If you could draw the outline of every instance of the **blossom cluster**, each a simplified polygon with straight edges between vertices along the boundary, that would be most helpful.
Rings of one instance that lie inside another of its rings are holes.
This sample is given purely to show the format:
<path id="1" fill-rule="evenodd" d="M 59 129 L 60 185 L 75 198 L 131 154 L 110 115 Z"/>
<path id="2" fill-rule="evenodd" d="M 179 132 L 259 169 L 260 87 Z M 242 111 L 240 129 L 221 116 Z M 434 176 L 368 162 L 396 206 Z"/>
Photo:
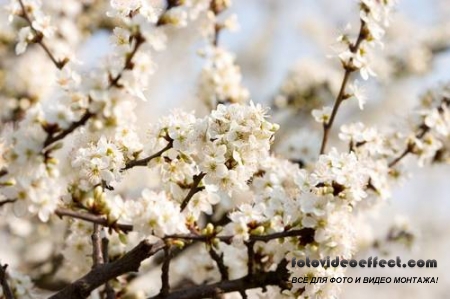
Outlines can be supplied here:
<path id="1" fill-rule="evenodd" d="M 213 107 L 220 103 L 245 103 L 249 97 L 249 91 L 241 85 L 242 77 L 239 67 L 235 64 L 233 54 L 222 48 L 215 47 L 206 50 L 205 54 L 207 61 L 206 65 L 203 67 L 200 79 L 199 93 L 199 97 L 209 105 Z"/>
<path id="2" fill-rule="evenodd" d="M 215 0 L 211 0 L 208 8 L 205 12 L 205 17 L 202 26 L 202 33 L 208 42 L 205 48 L 198 52 L 206 59 L 206 61 L 199 78 L 199 89 L 198 96 L 210 109 L 214 109 L 218 104 L 235 103 L 246 103 L 249 99 L 249 92 L 246 88 L 242 86 L 242 76 L 240 68 L 235 61 L 235 55 L 228 50 L 218 44 L 220 35 L 225 29 L 232 31 L 238 30 L 238 23 L 236 15 L 227 16 L 223 18 L 224 13 L 231 5 L 231 1 Z"/>
<path id="3" fill-rule="evenodd" d="M 221 104 L 205 118 L 197 119 L 191 114 L 179 113 L 164 118 L 150 131 L 155 146 L 153 152 L 171 142 L 172 146 L 157 159 L 153 160 L 150 165 L 156 165 L 160 168 L 162 180 L 165 184 L 166 190 L 170 192 L 175 200 L 181 203 L 197 179 L 202 178 L 206 192 L 218 192 L 223 197 L 231 196 L 233 192 L 246 190 L 248 181 L 257 170 L 258 162 L 268 156 L 271 142 L 278 126 L 267 121 L 266 110 L 262 106 L 251 104 L 249 106 L 237 104 L 226 106 Z M 200 211 L 210 210 L 210 204 L 218 201 L 201 193 L 197 194 L 187 208 L 196 215 Z"/>

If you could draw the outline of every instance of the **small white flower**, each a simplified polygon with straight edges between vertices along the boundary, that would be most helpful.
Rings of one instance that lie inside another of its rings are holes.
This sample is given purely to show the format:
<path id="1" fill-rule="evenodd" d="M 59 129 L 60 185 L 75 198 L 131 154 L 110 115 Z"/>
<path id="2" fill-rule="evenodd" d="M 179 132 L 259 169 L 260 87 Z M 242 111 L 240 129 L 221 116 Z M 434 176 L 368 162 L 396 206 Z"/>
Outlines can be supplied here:
<path id="1" fill-rule="evenodd" d="M 316 121 L 320 123 L 327 124 L 330 119 L 332 111 L 332 108 L 328 106 L 325 106 L 321 109 L 315 109 L 312 111 L 312 115 Z"/>
<path id="2" fill-rule="evenodd" d="M 354 83 L 349 85 L 349 88 L 352 96 L 357 99 L 360 108 L 362 111 L 367 100 L 366 91 L 360 84 L 358 80 L 355 80 Z"/>
<path id="3" fill-rule="evenodd" d="M 41 33 L 45 37 L 51 37 L 53 36 L 55 31 L 55 27 L 51 25 L 51 19 L 49 16 L 39 15 L 35 15 L 35 19 L 32 23 L 33 28 L 37 31 Z"/>
<path id="4" fill-rule="evenodd" d="M 127 30 L 119 27 L 115 27 L 113 31 L 113 35 L 111 37 L 113 44 L 119 48 L 121 53 L 125 53 L 129 52 L 131 48 L 130 41 L 130 32 Z"/>
<path id="5" fill-rule="evenodd" d="M 29 43 L 33 40 L 34 36 L 34 34 L 32 32 L 31 27 L 27 26 L 20 29 L 19 34 L 19 41 L 16 46 L 15 49 L 16 54 L 19 55 L 25 52 L 26 49 Z"/>

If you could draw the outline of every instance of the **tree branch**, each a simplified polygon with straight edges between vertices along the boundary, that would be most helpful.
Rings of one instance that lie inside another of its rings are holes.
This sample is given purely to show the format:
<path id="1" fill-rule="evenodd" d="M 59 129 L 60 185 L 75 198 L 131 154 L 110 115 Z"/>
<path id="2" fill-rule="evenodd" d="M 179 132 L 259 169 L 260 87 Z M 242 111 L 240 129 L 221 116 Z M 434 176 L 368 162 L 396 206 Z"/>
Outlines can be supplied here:
<path id="1" fill-rule="evenodd" d="M 55 135 L 51 134 L 48 135 L 44 143 L 44 148 L 45 148 L 54 143 L 64 138 L 68 135 L 72 133 L 76 129 L 86 124 L 87 122 L 94 114 L 90 113 L 88 109 L 79 120 L 74 122 L 67 128 Z"/>
<path id="2" fill-rule="evenodd" d="M 169 274 L 170 272 L 170 264 L 172 256 L 171 255 L 171 250 L 169 246 L 164 247 L 164 259 L 161 270 L 162 272 L 161 276 L 161 280 L 162 284 L 159 296 L 163 298 L 169 294 L 170 290 Z"/>
<path id="3" fill-rule="evenodd" d="M 189 202 L 195 194 L 204 189 L 200 187 L 198 187 L 202 179 L 205 177 L 206 173 L 200 173 L 199 175 L 195 175 L 194 178 L 191 189 L 189 191 L 187 195 L 182 202 L 180 206 L 181 211 L 183 211 L 185 209 Z"/>
<path id="4" fill-rule="evenodd" d="M 7 199 L 0 201 L 0 207 L 1 207 L 6 204 L 15 202 L 17 200 L 15 199 Z"/>
<path id="5" fill-rule="evenodd" d="M 106 219 L 101 216 L 99 216 L 87 213 L 82 213 L 60 208 L 55 211 L 55 214 L 62 218 L 62 217 L 66 216 L 97 224 L 114 229 L 119 229 L 125 232 L 129 232 L 133 230 L 133 226 L 128 224 L 115 223 L 109 224 Z M 274 239 L 289 237 L 299 237 L 306 240 L 310 240 L 313 239 L 315 233 L 314 229 L 308 228 L 303 228 L 299 229 L 291 230 L 264 235 L 250 235 L 249 240 L 255 241 L 267 242 Z M 233 235 L 212 236 L 208 235 L 190 234 L 174 234 L 165 236 L 164 239 L 180 239 L 193 241 L 208 242 L 212 239 L 216 239 L 229 244 L 235 236 Z M 305 242 L 309 244 L 309 241 Z"/>
<path id="6" fill-rule="evenodd" d="M 61 60 L 57 60 L 50 50 L 49 49 L 43 40 L 43 33 L 34 28 L 33 23 L 27 12 L 26 8 L 23 2 L 23 0 L 18 0 L 19 3 L 21 7 L 22 11 L 21 15 L 23 18 L 28 24 L 32 31 L 35 36 L 35 38 L 34 42 L 38 43 L 43 49 L 56 67 L 61 70 L 67 63 L 68 59 Z"/>
<path id="7" fill-rule="evenodd" d="M 96 223 L 94 223 L 93 228 L 93 232 L 91 236 L 92 243 L 93 249 L 92 255 L 93 261 L 93 268 L 95 268 L 99 266 L 104 263 L 102 248 L 102 241 L 100 236 L 101 230 L 102 229 L 100 225 Z"/>
<path id="8" fill-rule="evenodd" d="M 325 152 L 327 141 L 328 141 L 329 133 L 332 127 L 339 108 L 342 103 L 346 98 L 346 87 L 351 74 L 356 70 L 353 66 L 349 65 L 344 66 L 345 70 L 344 76 L 341 85 L 340 90 L 335 101 L 330 118 L 328 122 L 323 124 L 323 136 L 320 150 L 320 154 L 323 154 Z M 357 52 L 362 42 L 366 37 L 366 27 L 365 23 L 362 19 L 361 22 L 359 34 L 355 44 L 349 46 L 351 52 L 354 54 Z M 354 60 L 350 58 L 350 64 Z"/>
<path id="9" fill-rule="evenodd" d="M 123 274 L 133 271 L 137 271 L 141 262 L 155 253 L 160 250 L 166 248 L 164 241 L 160 241 L 153 245 L 145 240 L 118 260 L 112 263 L 101 264 L 93 269 L 89 273 L 50 298 L 50 299 L 85 298 L 89 295 L 91 291 L 113 279 Z M 168 280 L 170 261 L 166 256 L 162 267 L 162 286 L 161 293 L 156 298 L 200 298 L 197 296 L 202 296 L 217 295 L 226 292 L 237 291 L 245 293 L 245 289 L 260 287 L 268 285 L 265 277 L 268 273 L 263 272 L 256 275 L 253 270 L 249 270 L 249 275 L 241 279 L 230 281 L 226 280 L 216 284 L 204 286 L 199 286 L 182 292 L 186 297 L 176 297 L 181 294 L 179 290 L 169 294 Z M 303 244 L 311 243 L 314 240 L 315 230 L 310 228 L 301 228 L 303 229 L 291 230 L 265 235 L 251 235 L 246 243 L 253 244 L 258 241 L 267 242 L 274 239 L 278 239 L 288 237 L 300 237 L 299 242 Z M 196 242 L 206 242 L 210 243 L 213 238 L 229 244 L 235 236 L 233 235 L 217 236 L 190 234 L 170 235 L 164 237 L 163 240 L 178 239 L 188 240 Z M 84 220 L 108 227 L 107 220 L 103 217 L 85 213 L 78 213 L 68 210 L 57 209 L 57 213 L 60 217 L 65 216 L 70 216 L 79 219 Z M 216 262 L 223 277 L 227 277 L 227 273 L 225 265 L 222 266 L 220 255 L 219 259 L 212 257 Z M 126 225 L 115 223 L 112 227 L 125 229 L 130 232 L 133 228 L 131 225 Z M 253 269 L 253 252 L 251 249 L 249 252 L 249 269 Z"/>
<path id="10" fill-rule="evenodd" d="M 168 144 L 162 149 L 156 153 L 148 157 L 142 159 L 130 161 L 131 162 L 126 163 L 126 166 L 120 171 L 124 171 L 132 168 L 138 166 L 147 166 L 149 162 L 155 158 L 159 157 L 165 152 L 171 148 L 172 148 L 173 144 L 173 140 L 170 139 Z"/>
<path id="11" fill-rule="evenodd" d="M 105 264 L 109 263 L 109 258 L 108 251 L 109 241 L 105 234 L 102 239 L 102 251 L 103 259 Z M 116 297 L 115 291 L 114 290 L 109 281 L 105 283 L 105 291 L 106 299 L 115 299 Z"/>
<path id="12" fill-rule="evenodd" d="M 245 243 L 245 244 L 247 248 L 247 255 L 248 259 L 247 264 L 247 276 L 251 278 L 253 276 L 254 266 L 254 260 L 255 256 L 254 247 L 255 241 L 253 240 L 249 240 L 249 241 Z"/>
<path id="13" fill-rule="evenodd" d="M 119 83 L 119 82 L 125 70 L 129 70 L 133 69 L 134 65 L 132 61 L 137 52 L 139 48 L 145 41 L 145 39 L 140 32 L 138 32 L 132 36 L 130 37 L 135 40 L 134 46 L 131 52 L 127 53 L 127 54 L 124 66 L 120 72 L 114 77 L 110 77 L 109 88 L 113 87 L 114 86 L 120 88 L 124 87 Z"/>
<path id="14" fill-rule="evenodd" d="M 301 229 L 291 230 L 275 233 L 264 235 L 250 235 L 248 240 L 255 241 L 268 242 L 274 239 L 278 239 L 288 237 L 300 237 L 305 244 L 309 243 L 313 240 L 315 232 L 313 228 L 303 228 Z M 233 235 L 215 236 L 211 236 L 191 234 L 175 234 L 166 236 L 165 239 L 179 239 L 204 242 L 209 242 L 213 239 L 217 239 L 225 243 L 230 243 L 235 236 Z"/>
<path id="15" fill-rule="evenodd" d="M 7 264 L 3 265 L 0 264 L 0 283 L 2 287 L 4 296 L 5 296 L 5 299 L 13 299 L 15 298 L 8 283 L 7 278 L 6 270 L 8 266 Z"/>
<path id="16" fill-rule="evenodd" d="M 108 223 L 108 220 L 106 218 L 88 213 L 83 213 L 74 211 L 67 209 L 61 208 L 59 208 L 55 210 L 55 214 L 61 218 L 65 216 L 74 218 L 97 224 L 116 230 L 118 229 L 126 233 L 133 230 L 133 225 L 114 223 Z"/>
<path id="17" fill-rule="evenodd" d="M 109 281 L 121 275 L 131 272 L 137 272 L 140 266 L 141 262 L 150 257 L 165 247 L 164 242 L 160 241 L 152 245 L 148 240 L 143 240 L 134 248 L 119 259 L 111 263 L 99 265 L 84 276 L 63 289 L 49 298 L 50 299 L 80 299 L 87 298 L 92 291 Z"/>
<path id="18" fill-rule="evenodd" d="M 232 292 L 236 292 L 245 293 L 245 290 L 257 288 L 263 288 L 270 285 L 278 286 L 282 289 L 286 289 L 289 279 L 289 273 L 286 267 L 288 262 L 284 259 L 278 266 L 275 271 L 263 272 L 257 272 L 251 280 L 248 276 L 239 279 L 231 280 L 227 280 L 207 285 L 202 285 L 186 288 L 172 292 L 164 298 L 167 299 L 191 299 L 208 298 L 222 294 Z M 160 297 L 152 297 L 148 299 L 156 299 Z"/>
<path id="19" fill-rule="evenodd" d="M 229 279 L 228 268 L 225 264 L 223 258 L 223 253 L 219 255 L 214 249 L 212 246 L 211 246 L 208 252 L 213 260 L 215 261 L 218 267 L 219 271 L 221 275 L 221 279 L 223 280 L 227 280 Z"/>
<path id="20" fill-rule="evenodd" d="M 389 168 L 391 168 L 400 162 L 404 158 L 409 154 L 413 152 L 414 148 L 414 143 L 413 145 L 410 141 L 404 150 L 401 154 L 388 164 Z M 430 128 L 426 125 L 424 121 L 419 125 L 418 130 L 418 132 L 415 137 L 418 139 L 422 139 L 425 135 L 427 133 L 430 131 Z M 443 113 L 443 105 L 448 106 L 446 107 L 450 106 L 450 99 L 445 97 L 444 97 L 441 102 L 439 108 L 439 113 Z"/>

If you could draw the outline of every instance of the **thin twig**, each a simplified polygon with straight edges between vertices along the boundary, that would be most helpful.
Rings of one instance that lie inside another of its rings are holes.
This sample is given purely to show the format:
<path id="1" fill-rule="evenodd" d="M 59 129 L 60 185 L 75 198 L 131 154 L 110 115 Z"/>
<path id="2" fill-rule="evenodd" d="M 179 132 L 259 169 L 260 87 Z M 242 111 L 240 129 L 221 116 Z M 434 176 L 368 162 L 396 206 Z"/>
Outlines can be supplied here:
<path id="1" fill-rule="evenodd" d="M 88 213 L 83 213 L 74 211 L 67 209 L 61 208 L 59 208 L 55 210 L 55 214 L 61 218 L 65 216 L 77 219 L 84 220 L 88 222 L 94 223 L 116 230 L 118 229 L 126 233 L 133 230 L 133 225 L 114 223 L 108 223 L 107 219 L 103 217 Z"/>
<path id="2" fill-rule="evenodd" d="M 131 272 L 138 272 L 141 262 L 163 249 L 166 245 L 162 241 L 152 244 L 147 240 L 145 240 L 140 242 L 137 246 L 120 258 L 111 263 L 103 264 L 93 269 L 84 276 L 67 286 L 63 289 L 49 298 L 50 299 L 87 298 L 92 291 L 109 281 L 121 275 Z"/>
<path id="3" fill-rule="evenodd" d="M 126 166 L 121 170 L 124 171 L 130 169 L 137 166 L 147 166 L 149 162 L 155 158 L 160 157 L 163 153 L 173 147 L 173 142 L 171 139 L 168 144 L 162 149 L 156 153 L 148 157 L 142 159 L 130 161 L 131 162 L 126 163 Z"/>
<path id="4" fill-rule="evenodd" d="M 114 86 L 120 88 L 124 87 L 119 83 L 119 81 L 122 77 L 125 70 L 131 70 L 135 67 L 132 61 L 138 50 L 141 45 L 145 42 L 145 38 L 143 36 L 140 32 L 135 33 L 131 38 L 135 41 L 133 48 L 131 52 L 127 54 L 124 66 L 120 72 L 114 77 L 110 77 L 110 80 L 108 88 L 110 88 Z"/>
<path id="5" fill-rule="evenodd" d="M 170 264 L 172 256 L 171 254 L 171 250 L 170 246 L 166 246 L 164 249 L 164 260 L 161 269 L 162 273 L 161 274 L 161 280 L 162 284 L 160 292 L 160 297 L 164 297 L 168 295 L 170 291 L 169 272 L 170 274 Z"/>
<path id="6" fill-rule="evenodd" d="M 93 232 L 91 236 L 92 243 L 93 249 L 92 254 L 93 264 L 93 268 L 95 268 L 99 266 L 104 263 L 102 249 L 102 242 L 100 234 L 102 229 L 100 225 L 94 222 L 93 227 Z"/>
<path id="7" fill-rule="evenodd" d="M 88 109 L 79 120 L 74 122 L 67 128 L 55 135 L 51 134 L 48 135 L 44 143 L 44 148 L 45 148 L 54 143 L 64 138 L 68 135 L 72 133 L 76 129 L 86 124 L 87 122 L 94 114 L 90 113 Z"/>
<path id="8" fill-rule="evenodd" d="M 114 229 L 119 229 L 125 232 L 129 232 L 133 230 L 133 225 L 117 223 L 108 224 L 106 219 L 100 216 L 87 213 L 82 213 L 73 211 L 66 209 L 59 208 L 55 212 L 60 218 L 65 216 L 74 218 L 97 224 Z M 310 240 L 314 235 L 314 230 L 310 228 L 301 228 L 303 229 L 286 230 L 286 231 L 263 235 L 250 235 L 248 240 L 264 242 L 268 242 L 274 239 L 289 237 L 300 237 L 301 239 Z M 214 236 L 194 234 L 172 234 L 164 237 L 164 239 L 179 239 L 191 241 L 209 242 L 214 238 L 226 243 L 230 243 L 235 236 L 231 235 Z"/>
<path id="9" fill-rule="evenodd" d="M 402 160 L 409 154 L 413 152 L 414 148 L 414 144 L 410 142 L 409 141 L 405 148 L 401 153 L 401 154 L 388 164 L 389 168 L 391 168 L 397 164 Z M 430 128 L 423 123 L 424 124 L 420 125 L 420 131 L 416 136 L 417 139 L 422 139 L 427 132 L 429 132 Z"/>
<path id="10" fill-rule="evenodd" d="M 263 271 L 255 273 L 254 279 L 249 279 L 247 276 L 239 279 L 222 281 L 207 285 L 201 285 L 193 287 L 190 287 L 175 291 L 163 298 L 167 299 L 187 299 L 210 298 L 224 293 L 235 292 L 245 293 L 245 290 L 260 288 L 264 288 L 268 286 L 279 286 L 282 290 L 287 288 L 289 280 L 289 273 L 286 267 L 288 262 L 284 259 L 278 266 L 275 271 L 263 272 Z M 156 299 L 161 297 L 156 296 L 148 299 Z"/>
<path id="11" fill-rule="evenodd" d="M 96 115 L 92 113 L 87 109 L 83 116 L 79 120 L 74 122 L 67 128 L 55 135 L 51 134 L 48 135 L 44 143 L 44 148 L 64 138 L 68 135 L 72 133 L 77 128 L 85 125 L 89 119 Z M 133 69 L 134 65 L 133 66 L 132 60 L 136 54 L 139 47 L 145 40 L 139 33 L 136 38 L 137 40 L 134 48 L 132 52 L 127 54 L 126 61 L 124 66 L 119 73 L 115 77 L 110 79 L 110 85 L 108 86 L 108 90 L 114 86 L 118 88 L 123 88 L 118 83 L 123 74 L 125 70 Z"/>
<path id="12" fill-rule="evenodd" d="M 255 256 L 254 247 L 255 241 L 253 240 L 249 240 L 249 241 L 245 243 L 245 244 L 247 248 L 247 255 L 248 259 L 247 264 L 247 276 L 251 278 L 252 276 L 253 278 L 254 264 L 254 260 Z"/>
<path id="13" fill-rule="evenodd" d="M 17 199 L 8 199 L 0 201 L 0 207 L 1 207 L 6 204 L 15 202 Z"/>
<path id="14" fill-rule="evenodd" d="M 346 98 L 346 87 L 349 80 L 350 76 L 356 69 L 351 65 L 353 58 L 351 58 L 349 62 L 350 66 L 344 66 L 345 70 L 344 76 L 341 85 L 340 89 L 335 101 L 329 121 L 323 124 L 323 136 L 320 150 L 320 154 L 323 154 L 325 151 L 327 142 L 329 138 L 329 133 L 332 127 L 339 108 L 342 103 Z M 362 19 L 359 34 L 357 39 L 354 45 L 349 46 L 350 50 L 353 54 L 357 52 L 362 42 L 366 37 L 366 27 L 365 23 Z"/>
<path id="15" fill-rule="evenodd" d="M 3 265 L 0 264 L 0 283 L 2 287 L 3 291 L 3 295 L 5 296 L 5 299 L 13 299 L 15 298 L 9 285 L 7 279 L 7 275 L 6 270 L 8 266 L 7 264 Z"/>
<path id="16" fill-rule="evenodd" d="M 212 246 L 211 246 L 208 252 L 213 260 L 214 260 L 218 267 L 219 271 L 221 275 L 221 279 L 223 280 L 227 280 L 229 279 L 228 268 L 225 264 L 223 258 L 223 253 L 219 255 L 214 249 Z"/>
<path id="17" fill-rule="evenodd" d="M 310 240 L 314 235 L 315 231 L 310 228 L 301 228 L 303 229 L 289 230 L 282 232 L 275 233 L 264 235 L 250 235 L 249 240 L 255 241 L 268 242 L 274 239 L 278 239 L 288 237 L 300 237 L 301 239 Z M 235 236 L 234 235 L 214 236 L 210 236 L 191 234 L 175 234 L 166 236 L 165 239 L 179 239 L 204 242 L 209 242 L 213 239 L 217 239 L 225 243 L 230 243 Z"/>
<path id="18" fill-rule="evenodd" d="M 414 144 L 410 142 L 408 142 L 405 149 L 401 152 L 401 154 L 388 164 L 389 168 L 391 168 L 397 164 L 406 157 L 406 156 L 414 151 Z M 418 126 L 418 132 L 415 137 L 420 140 L 421 139 L 429 132 L 431 128 L 426 125 L 424 121 Z M 445 97 L 442 100 L 438 109 L 439 113 L 443 113 L 444 109 L 443 106 L 450 106 L 450 99 Z"/>
<path id="19" fill-rule="evenodd" d="M 205 177 L 206 173 L 200 173 L 199 175 L 195 175 L 193 181 L 191 188 L 186 196 L 182 202 L 180 206 L 181 211 L 183 211 L 187 206 L 189 202 L 195 194 L 204 189 L 203 187 L 198 187 L 202 179 Z"/>
<path id="20" fill-rule="evenodd" d="M 22 14 L 21 15 L 25 20 L 28 24 L 32 31 L 35 36 L 35 38 L 34 42 L 38 43 L 43 49 L 56 67 L 61 70 L 67 63 L 68 59 L 61 60 L 57 60 L 45 43 L 43 40 L 43 33 L 34 28 L 33 23 L 33 22 L 27 13 L 26 7 L 25 6 L 22 0 L 18 0 L 22 10 Z"/>
<path id="21" fill-rule="evenodd" d="M 109 263 L 109 254 L 108 252 L 109 240 L 105 234 L 102 238 L 102 249 L 103 259 L 105 264 Z M 108 280 L 105 284 L 105 291 L 106 299 L 115 299 L 116 297 L 116 295 L 114 290 L 110 282 Z"/>

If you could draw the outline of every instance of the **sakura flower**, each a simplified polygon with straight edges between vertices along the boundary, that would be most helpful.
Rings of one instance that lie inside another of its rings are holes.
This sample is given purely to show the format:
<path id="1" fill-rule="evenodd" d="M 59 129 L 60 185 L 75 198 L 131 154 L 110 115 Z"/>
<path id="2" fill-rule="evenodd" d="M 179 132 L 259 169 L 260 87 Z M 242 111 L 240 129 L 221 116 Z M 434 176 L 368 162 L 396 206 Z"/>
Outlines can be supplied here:
<path id="1" fill-rule="evenodd" d="M 25 52 L 28 45 L 34 39 L 34 35 L 31 29 L 31 27 L 27 26 L 28 27 L 23 27 L 19 32 L 19 41 L 16 46 L 15 49 L 16 54 L 19 55 Z"/>
<path id="2" fill-rule="evenodd" d="M 130 32 L 127 30 L 119 27 L 115 27 L 113 31 L 114 34 L 111 37 L 113 44 L 119 48 L 121 53 L 125 53 L 129 52 L 131 48 L 130 41 Z"/>
<path id="3" fill-rule="evenodd" d="M 51 37 L 54 35 L 55 29 L 56 28 L 51 25 L 51 18 L 48 16 L 43 15 L 39 14 L 35 14 L 35 19 L 32 23 L 33 28 L 37 31 L 41 33 L 45 37 Z"/>
<path id="4" fill-rule="evenodd" d="M 328 106 L 326 106 L 321 109 L 314 109 L 312 112 L 312 114 L 315 120 L 320 123 L 325 124 L 327 124 L 330 119 L 332 111 L 332 108 Z"/>
<path id="5" fill-rule="evenodd" d="M 180 206 L 168 198 L 165 193 L 155 193 L 146 189 L 142 194 L 142 198 L 135 204 L 132 214 L 132 222 L 137 231 L 146 236 L 154 235 L 158 237 L 164 237 L 162 236 L 182 233 L 187 233 L 188 231 L 185 224 L 185 216 L 180 211 Z"/>
<path id="6" fill-rule="evenodd" d="M 363 110 L 365 104 L 367 100 L 367 95 L 366 97 L 365 89 L 360 85 L 358 80 L 355 80 L 353 84 L 349 85 L 349 88 L 352 96 L 358 101 L 360 109 Z"/>
<path id="7" fill-rule="evenodd" d="M 83 189 L 87 190 L 92 187 L 99 184 L 103 181 L 109 184 L 120 179 L 120 172 L 124 165 L 124 161 L 123 154 L 115 144 L 109 141 L 103 135 L 96 144 L 92 144 L 86 148 L 81 148 L 76 151 L 72 163 L 72 167 L 79 169 L 81 177 L 81 185 Z"/>

